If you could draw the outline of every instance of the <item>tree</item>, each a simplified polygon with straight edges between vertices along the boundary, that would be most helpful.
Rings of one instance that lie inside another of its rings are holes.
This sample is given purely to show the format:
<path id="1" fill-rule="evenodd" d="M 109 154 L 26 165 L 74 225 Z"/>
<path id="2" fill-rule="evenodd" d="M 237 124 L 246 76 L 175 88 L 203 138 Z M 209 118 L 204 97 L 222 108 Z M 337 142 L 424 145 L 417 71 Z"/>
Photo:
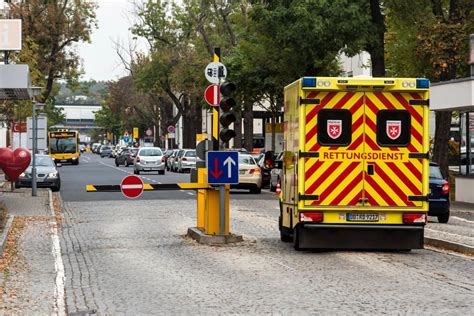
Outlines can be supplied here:
<path id="1" fill-rule="evenodd" d="M 388 51 L 390 57 L 389 66 L 391 73 L 411 77 L 426 77 L 434 81 L 446 81 L 466 76 L 468 72 L 468 66 L 469 34 L 474 31 L 474 3 L 469 0 L 452 0 L 448 1 L 432 0 L 420 0 L 403 2 L 394 0 L 387 1 L 389 34 Z M 448 174 L 448 144 L 452 113 L 451 111 L 437 111 L 436 116 L 436 125 L 433 154 L 432 160 L 440 164 L 443 173 Z"/>
<path id="2" fill-rule="evenodd" d="M 71 1 L 67 0 L 26 0 L 19 2 L 11 3 L 11 17 L 22 19 L 23 34 L 26 38 L 26 49 L 30 50 L 33 58 L 26 60 L 18 59 L 19 62 L 36 63 L 29 67 L 39 74 L 33 78 L 33 84 L 43 88 L 39 101 L 46 102 L 50 97 L 57 79 L 64 79 L 71 83 L 76 82 L 80 74 L 79 58 L 72 49 L 72 44 L 82 41 L 89 41 L 91 32 L 95 24 L 95 12 L 96 4 L 90 1 L 82 0 Z"/>

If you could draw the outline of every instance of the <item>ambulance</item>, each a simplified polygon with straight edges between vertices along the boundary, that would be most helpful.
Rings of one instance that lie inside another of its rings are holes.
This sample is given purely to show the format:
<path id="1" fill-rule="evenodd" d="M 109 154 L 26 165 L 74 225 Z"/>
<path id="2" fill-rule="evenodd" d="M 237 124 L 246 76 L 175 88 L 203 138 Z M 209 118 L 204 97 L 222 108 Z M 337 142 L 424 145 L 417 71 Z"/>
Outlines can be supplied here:
<path id="1" fill-rule="evenodd" d="M 308 248 L 325 249 L 389 249 L 406 250 L 423 248 L 424 238 L 424 227 L 427 221 L 429 186 L 429 80 L 422 78 L 359 78 L 303 77 L 284 88 L 284 145 L 282 162 L 279 227 L 282 242 L 293 242 L 295 250 Z"/>

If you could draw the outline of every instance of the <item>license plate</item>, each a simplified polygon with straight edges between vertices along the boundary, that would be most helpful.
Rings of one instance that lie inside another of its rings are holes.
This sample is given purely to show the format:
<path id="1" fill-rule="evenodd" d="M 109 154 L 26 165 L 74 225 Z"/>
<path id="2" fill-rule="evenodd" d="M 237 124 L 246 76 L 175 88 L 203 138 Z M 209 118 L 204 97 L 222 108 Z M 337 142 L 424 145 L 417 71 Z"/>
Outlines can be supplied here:
<path id="1" fill-rule="evenodd" d="M 239 170 L 239 174 L 245 174 L 246 172 L 246 170 Z"/>
<path id="2" fill-rule="evenodd" d="M 61 162 L 67 162 L 67 160 L 66 159 L 62 159 L 62 160 L 59 161 Z"/>
<path id="3" fill-rule="evenodd" d="M 375 222 L 379 221 L 379 214 L 369 213 L 347 213 L 347 221 L 364 222 Z"/>

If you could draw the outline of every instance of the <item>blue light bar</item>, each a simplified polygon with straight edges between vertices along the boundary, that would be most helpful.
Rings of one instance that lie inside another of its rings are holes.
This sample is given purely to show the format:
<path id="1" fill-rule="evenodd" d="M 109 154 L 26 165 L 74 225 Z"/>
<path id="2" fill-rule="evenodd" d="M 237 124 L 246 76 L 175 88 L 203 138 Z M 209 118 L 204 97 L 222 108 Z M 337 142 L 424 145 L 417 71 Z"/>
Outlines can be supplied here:
<path id="1" fill-rule="evenodd" d="M 302 87 L 316 87 L 316 78 L 312 77 L 304 77 L 302 80 Z"/>
<path id="2" fill-rule="evenodd" d="M 429 79 L 421 78 L 417 78 L 416 81 L 416 88 L 419 89 L 428 89 L 430 85 Z"/>

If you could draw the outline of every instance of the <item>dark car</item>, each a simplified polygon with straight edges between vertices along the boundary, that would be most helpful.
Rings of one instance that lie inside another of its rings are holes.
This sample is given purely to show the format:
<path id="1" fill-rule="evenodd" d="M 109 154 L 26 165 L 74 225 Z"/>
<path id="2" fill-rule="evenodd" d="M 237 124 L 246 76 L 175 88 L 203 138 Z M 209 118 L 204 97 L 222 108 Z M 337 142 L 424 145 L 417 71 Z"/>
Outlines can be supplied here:
<path id="1" fill-rule="evenodd" d="M 124 148 L 120 153 L 115 159 L 115 165 L 118 166 L 123 164 L 126 167 L 130 166 L 128 165 L 133 165 L 133 162 L 137 152 L 138 152 L 138 148 Z"/>
<path id="2" fill-rule="evenodd" d="M 35 164 L 37 177 L 36 179 L 37 187 L 45 187 L 50 188 L 54 191 L 59 191 L 61 186 L 61 181 L 59 173 L 57 169 L 61 164 L 59 163 L 55 165 L 54 161 L 52 159 L 49 155 L 41 155 L 37 154 L 35 157 Z M 24 172 L 20 174 L 18 178 L 15 182 L 15 186 L 18 188 L 23 187 L 31 187 L 32 183 L 32 161 L 28 168 Z"/>
<path id="3" fill-rule="evenodd" d="M 108 157 L 112 157 L 112 148 L 110 146 L 104 145 L 100 147 L 100 156 L 101 158 Z"/>
<path id="4" fill-rule="evenodd" d="M 447 223 L 449 219 L 450 211 L 449 188 L 449 183 L 443 175 L 439 167 L 436 163 L 430 163 L 429 170 L 430 168 L 429 183 L 429 211 L 428 215 L 433 216 L 437 216 L 439 223 Z"/>

